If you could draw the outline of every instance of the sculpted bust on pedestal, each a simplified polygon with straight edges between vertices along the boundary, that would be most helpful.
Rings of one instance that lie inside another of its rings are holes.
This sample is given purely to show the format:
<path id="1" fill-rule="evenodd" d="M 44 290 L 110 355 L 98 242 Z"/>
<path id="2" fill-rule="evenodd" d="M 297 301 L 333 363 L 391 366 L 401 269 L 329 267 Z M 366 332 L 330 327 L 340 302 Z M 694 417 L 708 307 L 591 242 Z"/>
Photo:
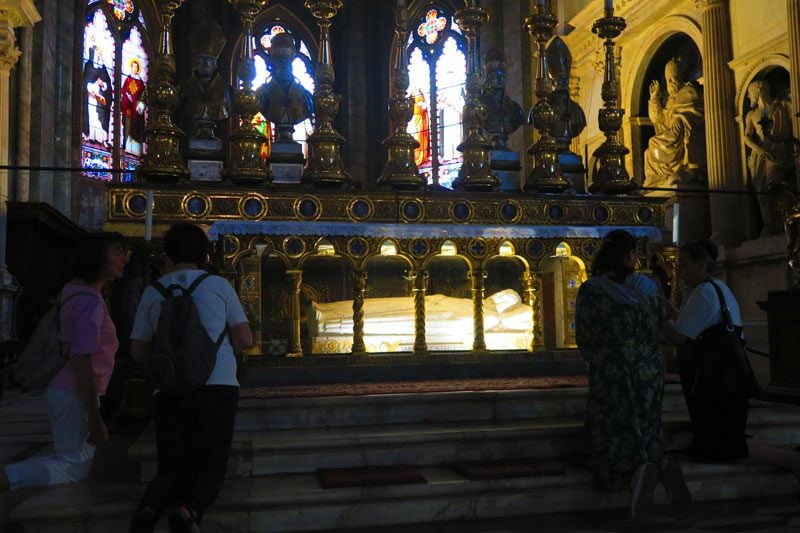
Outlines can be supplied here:
<path id="1" fill-rule="evenodd" d="M 645 187 L 674 187 L 679 184 L 699 181 L 704 178 L 706 161 L 705 155 L 704 106 L 702 92 L 694 84 L 683 82 L 680 77 L 680 64 L 675 58 L 666 64 L 665 73 L 667 96 L 666 102 L 662 105 L 660 83 L 656 80 L 651 83 L 648 113 L 657 134 L 650 139 L 645 155 Z"/>
<path id="2" fill-rule="evenodd" d="M 311 93 L 300 84 L 295 77 L 292 70 L 292 64 L 296 57 L 296 47 L 293 37 L 287 33 L 279 33 L 272 38 L 270 45 L 268 61 L 271 69 L 272 76 L 269 82 L 257 89 L 260 102 L 260 110 L 266 119 L 275 124 L 276 136 L 272 146 L 273 154 L 289 151 L 280 149 L 280 145 L 297 145 L 295 152 L 302 153 L 299 144 L 293 140 L 294 126 L 313 117 L 313 99 Z"/>
<path id="3" fill-rule="evenodd" d="M 794 165 L 791 114 L 785 101 L 773 98 L 770 85 L 764 80 L 756 80 L 749 85 L 748 92 L 751 108 L 745 118 L 745 145 L 751 149 L 748 159 L 748 166 L 756 192 L 767 193 L 774 184 L 784 184 L 793 190 Z M 762 194 L 757 196 L 762 218 L 764 225 L 761 232 L 762 237 L 782 232 L 782 222 L 768 195 Z"/>
<path id="4" fill-rule="evenodd" d="M 521 106 L 505 94 L 506 72 L 506 64 L 502 52 L 496 48 L 492 47 L 485 52 L 484 59 L 484 85 L 480 99 L 487 107 L 487 117 L 485 123 L 485 129 L 490 133 L 494 149 L 506 149 L 506 143 L 509 135 L 518 129 L 524 122 L 524 114 Z"/>
<path id="5" fill-rule="evenodd" d="M 217 59 L 225 43 L 225 38 L 219 24 L 205 15 L 195 25 L 189 36 L 190 48 L 195 59 L 193 74 L 181 84 L 181 103 L 178 115 L 179 125 L 187 135 L 188 144 L 187 156 L 222 157 L 222 140 L 215 136 L 215 131 L 219 121 L 226 119 L 231 115 L 233 91 L 232 87 L 220 77 L 217 68 Z"/>

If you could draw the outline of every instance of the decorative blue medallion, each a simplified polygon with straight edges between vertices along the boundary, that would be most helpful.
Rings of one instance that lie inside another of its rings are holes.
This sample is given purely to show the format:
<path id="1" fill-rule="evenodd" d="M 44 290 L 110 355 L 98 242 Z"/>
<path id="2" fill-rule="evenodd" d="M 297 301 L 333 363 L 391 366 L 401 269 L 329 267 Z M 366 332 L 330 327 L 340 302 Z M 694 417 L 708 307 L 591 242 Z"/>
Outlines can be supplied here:
<path id="1" fill-rule="evenodd" d="M 587 241 L 582 245 L 582 250 L 585 255 L 589 257 L 594 257 L 598 250 L 597 244 L 593 241 Z"/>
<path id="2" fill-rule="evenodd" d="M 533 240 L 528 244 L 527 251 L 529 256 L 535 258 L 541 257 L 544 252 L 544 247 L 542 243 L 537 240 Z"/>
<path id="3" fill-rule="evenodd" d="M 291 256 L 298 256 L 302 254 L 305 248 L 305 246 L 302 240 L 295 237 L 291 237 L 286 241 L 285 246 L 285 251 Z"/>
<path id="4" fill-rule="evenodd" d="M 130 197 L 128 201 L 128 207 L 131 212 L 136 215 L 141 215 L 145 213 L 147 208 L 147 201 L 145 196 L 136 194 Z"/>
<path id="5" fill-rule="evenodd" d="M 364 200 L 359 200 L 354 201 L 351 207 L 351 212 L 353 217 L 358 220 L 362 220 L 368 217 L 370 213 L 370 207 L 368 203 Z"/>
<path id="6" fill-rule="evenodd" d="M 298 210 L 300 215 L 304 218 L 311 219 L 317 216 L 319 210 L 319 206 L 316 201 L 312 199 L 307 198 L 300 201 Z"/>
<path id="7" fill-rule="evenodd" d="M 470 205 L 465 202 L 457 202 L 453 207 L 452 213 L 455 220 L 459 222 L 465 222 L 470 218 L 471 214 L 471 209 Z"/>
<path id="8" fill-rule="evenodd" d="M 428 246 L 427 242 L 422 239 L 414 239 L 411 243 L 410 249 L 413 255 L 417 257 L 422 257 L 426 255 L 428 251 Z"/>
<path id="9" fill-rule="evenodd" d="M 472 240 L 469 245 L 469 249 L 471 253 L 474 257 L 481 257 L 485 255 L 487 251 L 487 247 L 482 240 Z"/>
<path id="10" fill-rule="evenodd" d="M 418 202 L 414 201 L 408 201 L 402 206 L 403 215 L 406 219 L 412 221 L 416 220 L 421 217 L 422 211 L 422 207 Z"/>
<path id="11" fill-rule="evenodd" d="M 653 217 L 653 212 L 650 207 L 642 206 L 637 210 L 637 216 L 640 221 L 644 223 L 648 223 L 652 221 Z"/>
<path id="12" fill-rule="evenodd" d="M 349 242 L 349 251 L 353 256 L 360 257 L 366 254 L 368 250 L 368 244 L 364 239 L 360 238 L 356 238 Z"/>
<path id="13" fill-rule="evenodd" d="M 512 221 L 516 219 L 519 213 L 519 209 L 516 204 L 511 203 L 507 203 L 502 206 L 501 211 L 501 216 L 503 220 L 508 222 Z"/>
<path id="14" fill-rule="evenodd" d="M 194 196 L 189 199 L 187 203 L 187 210 L 191 215 L 198 216 L 202 215 L 207 209 L 208 205 L 206 200 L 198 196 Z"/>
<path id="15" fill-rule="evenodd" d="M 556 222 L 561 221 L 564 217 L 564 210 L 562 206 L 558 205 L 551 205 L 548 210 L 548 216 L 551 220 Z"/>
<path id="16" fill-rule="evenodd" d="M 229 236 L 224 237 L 224 250 L 226 255 L 232 254 L 236 252 L 238 247 L 236 241 Z"/>
<path id="17" fill-rule="evenodd" d="M 256 198 L 249 198 L 244 202 L 243 209 L 244 213 L 249 217 L 255 218 L 260 215 L 263 210 L 264 206 L 260 200 Z"/>
<path id="18" fill-rule="evenodd" d="M 603 205 L 599 205 L 594 208 L 593 213 L 594 220 L 600 223 L 604 223 L 608 221 L 610 216 L 609 209 Z"/>

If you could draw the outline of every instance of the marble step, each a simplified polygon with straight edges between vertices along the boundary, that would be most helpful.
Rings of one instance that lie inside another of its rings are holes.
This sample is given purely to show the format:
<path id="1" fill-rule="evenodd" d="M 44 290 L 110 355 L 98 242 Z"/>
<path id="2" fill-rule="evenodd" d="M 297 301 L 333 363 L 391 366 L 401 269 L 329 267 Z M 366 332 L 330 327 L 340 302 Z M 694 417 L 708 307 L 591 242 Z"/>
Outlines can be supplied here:
<path id="1" fill-rule="evenodd" d="M 469 481 L 442 467 L 424 467 L 419 470 L 429 480 L 427 484 L 331 489 L 322 489 L 314 474 L 263 476 L 229 480 L 220 497 L 205 519 L 203 525 L 203 532 L 285 532 L 384 526 L 517 516 L 548 515 L 555 513 L 575 513 L 626 508 L 629 503 L 629 493 L 597 494 L 591 490 L 591 473 L 587 470 L 567 463 L 564 475 L 480 481 Z M 11 519 L 23 523 L 29 531 L 44 533 L 95 533 L 125 530 L 143 487 L 136 485 L 111 485 L 84 483 L 75 486 L 59 487 L 37 492 L 11 513 Z M 684 464 L 683 468 L 690 489 L 696 502 L 705 502 L 797 494 L 795 476 L 771 468 L 752 465 L 706 465 Z M 663 488 L 658 488 L 656 502 L 665 505 L 666 497 Z M 691 521 L 676 524 L 675 531 L 693 526 Z M 660 514 L 668 514 L 668 509 L 661 507 Z M 167 531 L 163 523 L 157 531 Z"/>
<path id="2" fill-rule="evenodd" d="M 398 394 L 256 399 L 247 397 L 240 401 L 237 417 L 237 431 L 292 429 L 442 422 L 491 421 L 583 416 L 587 391 L 583 386 L 574 388 L 448 392 Z M 685 405 L 679 385 L 671 384 L 666 387 L 663 408 L 664 412 L 685 411 Z"/>
<path id="3" fill-rule="evenodd" d="M 582 417 L 570 417 L 528 420 L 508 420 L 489 423 L 477 422 L 413 424 L 265 431 L 236 431 L 228 468 L 228 477 L 257 476 L 285 473 L 313 472 L 318 468 L 365 466 L 399 464 L 432 465 L 463 461 L 522 457 L 548 458 L 588 453 Z M 774 444 L 795 446 L 800 444 L 800 408 L 758 403 L 750 412 L 749 431 Z M 671 451 L 687 447 L 692 436 L 686 412 L 668 412 L 663 415 L 666 447 Z M 129 451 L 129 456 L 140 463 L 141 480 L 149 480 L 155 475 L 156 453 L 152 424 Z"/>

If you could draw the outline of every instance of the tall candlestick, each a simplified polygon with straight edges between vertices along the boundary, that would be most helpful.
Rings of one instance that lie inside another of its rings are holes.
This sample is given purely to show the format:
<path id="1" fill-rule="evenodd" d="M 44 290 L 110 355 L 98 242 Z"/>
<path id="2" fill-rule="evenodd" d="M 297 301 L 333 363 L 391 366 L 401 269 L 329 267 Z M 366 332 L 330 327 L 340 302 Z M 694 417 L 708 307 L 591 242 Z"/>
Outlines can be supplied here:
<path id="1" fill-rule="evenodd" d="M 150 242 L 152 238 L 152 223 L 153 215 L 154 199 L 154 195 L 153 190 L 148 190 L 147 193 L 146 207 L 145 222 L 145 241 Z"/>

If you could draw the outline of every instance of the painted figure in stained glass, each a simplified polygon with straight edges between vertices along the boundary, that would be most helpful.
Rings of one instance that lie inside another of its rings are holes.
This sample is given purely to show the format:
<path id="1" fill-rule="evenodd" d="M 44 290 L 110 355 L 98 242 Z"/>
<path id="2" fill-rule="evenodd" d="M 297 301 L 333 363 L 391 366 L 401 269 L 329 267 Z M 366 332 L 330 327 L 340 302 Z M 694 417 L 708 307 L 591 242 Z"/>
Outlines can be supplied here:
<path id="1" fill-rule="evenodd" d="M 85 139 L 92 141 L 104 146 L 110 146 L 110 108 L 112 100 L 112 82 L 108 71 L 103 63 L 102 53 L 97 53 L 97 47 L 92 47 L 90 51 L 90 58 L 84 66 L 84 78 L 86 94 L 87 118 L 84 128 Z"/>
<path id="2" fill-rule="evenodd" d="M 425 96 L 419 87 L 414 95 L 414 114 L 412 122 L 409 129 L 419 143 L 419 147 L 415 149 L 415 162 L 418 166 L 430 161 L 431 156 L 429 111 Z"/>
<path id="3" fill-rule="evenodd" d="M 268 54 L 269 67 L 272 74 L 271 78 L 268 82 L 261 86 L 258 92 L 261 106 L 261 114 L 268 120 L 276 125 L 276 135 L 274 143 L 293 143 L 294 126 L 313 116 L 313 102 L 311 93 L 302 86 L 294 76 L 292 65 L 297 55 L 295 44 L 293 37 L 284 31 L 272 37 Z"/>
<path id="4" fill-rule="evenodd" d="M 198 16 L 193 25 L 193 29 L 189 36 L 189 43 L 194 59 L 194 67 L 192 75 L 181 84 L 181 106 L 178 114 L 180 126 L 188 135 L 187 156 L 212 157 L 221 157 L 223 142 L 216 134 L 220 122 L 229 117 L 233 109 L 233 89 L 219 74 L 217 68 L 217 59 L 225 43 L 225 37 L 223 31 L 214 19 L 205 13 Z"/>
<path id="5" fill-rule="evenodd" d="M 129 73 L 122 84 L 120 108 L 124 117 L 124 129 L 125 141 L 124 148 L 126 152 L 138 156 L 142 156 L 142 145 L 143 139 L 142 134 L 145 125 L 144 116 L 146 104 L 141 99 L 145 89 L 145 84 L 141 76 L 142 69 L 140 60 L 133 58 L 129 65 Z"/>

